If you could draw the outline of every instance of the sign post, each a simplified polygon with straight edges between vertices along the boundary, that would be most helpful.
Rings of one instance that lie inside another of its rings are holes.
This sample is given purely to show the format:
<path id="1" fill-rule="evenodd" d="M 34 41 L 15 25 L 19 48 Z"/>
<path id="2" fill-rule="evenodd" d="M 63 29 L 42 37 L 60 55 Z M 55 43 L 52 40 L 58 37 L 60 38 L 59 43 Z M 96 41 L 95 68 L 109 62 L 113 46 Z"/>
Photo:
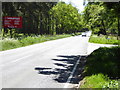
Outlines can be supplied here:
<path id="1" fill-rule="evenodd" d="M 3 18 L 3 27 L 6 28 L 22 28 L 22 17 L 12 17 L 6 16 L 4 17 Z"/>
<path id="2" fill-rule="evenodd" d="M 12 34 L 12 29 L 15 28 L 22 28 L 22 17 L 14 17 L 7 16 L 3 17 L 3 28 L 5 29 L 9 28 L 10 29 L 10 33 L 11 39 L 13 35 Z"/>

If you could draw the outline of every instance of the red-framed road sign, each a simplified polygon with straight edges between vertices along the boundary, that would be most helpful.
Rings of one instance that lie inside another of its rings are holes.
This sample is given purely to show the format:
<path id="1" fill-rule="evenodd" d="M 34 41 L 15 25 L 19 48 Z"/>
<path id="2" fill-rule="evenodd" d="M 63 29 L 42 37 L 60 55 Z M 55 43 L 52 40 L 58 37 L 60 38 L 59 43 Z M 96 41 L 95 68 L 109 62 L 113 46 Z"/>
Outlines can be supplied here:
<path id="1" fill-rule="evenodd" d="M 14 17 L 6 16 L 4 17 L 3 18 L 3 27 L 6 28 L 22 28 L 22 17 Z"/>

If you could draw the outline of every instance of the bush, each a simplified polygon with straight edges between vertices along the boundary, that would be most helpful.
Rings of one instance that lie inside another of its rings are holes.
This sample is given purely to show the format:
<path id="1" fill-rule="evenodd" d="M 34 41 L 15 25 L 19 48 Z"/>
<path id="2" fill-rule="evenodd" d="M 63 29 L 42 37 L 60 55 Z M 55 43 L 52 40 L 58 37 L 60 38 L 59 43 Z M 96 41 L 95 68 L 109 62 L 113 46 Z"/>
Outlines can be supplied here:
<path id="1" fill-rule="evenodd" d="M 103 47 L 96 50 L 90 55 L 87 58 L 87 60 L 84 72 L 85 78 L 82 80 L 86 82 L 82 85 L 81 84 L 81 88 L 118 88 L 118 81 L 116 80 L 120 79 L 120 74 L 119 76 L 120 70 L 120 46 L 115 46 L 117 47 L 109 47 L 111 48 Z"/>
<path id="2" fill-rule="evenodd" d="M 98 73 L 102 73 L 107 75 L 112 78 L 120 77 L 119 76 L 120 69 L 118 68 L 120 65 L 119 61 L 120 63 L 119 57 L 120 59 L 119 51 L 120 53 L 120 47 L 110 47 L 112 48 L 102 47 L 104 48 L 100 48 L 92 53 L 92 54 L 87 57 L 88 60 L 87 61 L 86 69 L 84 70 L 86 70 L 86 74 L 89 75 L 95 74 Z"/>

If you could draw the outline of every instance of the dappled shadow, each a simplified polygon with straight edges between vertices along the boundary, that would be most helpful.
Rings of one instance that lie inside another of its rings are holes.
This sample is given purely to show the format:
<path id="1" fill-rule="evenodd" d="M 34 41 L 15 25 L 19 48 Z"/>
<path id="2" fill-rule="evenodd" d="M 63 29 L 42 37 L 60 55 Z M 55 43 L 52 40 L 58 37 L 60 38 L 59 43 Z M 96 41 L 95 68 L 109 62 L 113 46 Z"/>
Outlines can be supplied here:
<path id="1" fill-rule="evenodd" d="M 50 68 L 44 68 L 36 67 L 35 70 L 41 70 L 48 69 L 52 69 Z"/>
<path id="2" fill-rule="evenodd" d="M 73 55 L 68 56 L 66 55 L 67 56 L 63 55 L 59 55 L 56 57 L 61 59 L 55 59 L 57 58 L 53 59 L 52 59 L 54 63 L 54 66 L 55 64 L 56 68 L 47 68 L 39 67 L 35 67 L 35 71 L 36 70 L 40 71 L 38 72 L 39 74 L 48 75 L 55 75 L 53 79 L 54 80 L 60 83 L 64 83 L 67 82 L 68 78 L 72 72 L 75 65 L 79 58 L 82 57 L 79 64 L 77 66 L 77 70 L 76 68 L 74 75 L 73 73 L 73 77 L 71 77 L 71 81 L 68 83 L 78 84 L 81 79 L 82 79 L 82 75 L 81 75 L 83 71 L 83 68 L 84 64 L 82 60 L 83 58 L 84 60 L 84 56 L 76 55 L 77 56 Z"/>

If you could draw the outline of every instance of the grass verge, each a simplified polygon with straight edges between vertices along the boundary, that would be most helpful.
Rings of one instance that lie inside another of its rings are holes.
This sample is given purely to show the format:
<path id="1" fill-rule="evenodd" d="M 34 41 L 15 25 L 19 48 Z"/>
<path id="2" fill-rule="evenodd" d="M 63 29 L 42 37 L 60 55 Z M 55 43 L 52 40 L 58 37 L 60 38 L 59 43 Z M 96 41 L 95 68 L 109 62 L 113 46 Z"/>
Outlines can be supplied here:
<path id="1" fill-rule="evenodd" d="M 84 78 L 84 82 L 85 81 L 83 85 L 82 84 L 81 88 L 118 88 L 118 80 L 114 80 L 108 79 L 110 78 L 100 73 L 98 74 L 97 74 L 90 76 Z"/>
<path id="2" fill-rule="evenodd" d="M 24 38 L 20 40 L 14 39 L 5 39 L 0 41 L 2 47 L 0 51 L 2 51 L 16 48 L 21 47 L 22 47 L 34 44 L 43 42 L 47 41 L 54 40 L 62 38 L 70 37 L 72 35 L 68 34 L 63 34 L 65 35 L 55 35 L 49 36 L 51 35 L 45 35 L 47 36 L 44 35 L 40 36 L 42 35 L 31 37 L 33 36 L 29 36 Z"/>
<path id="3" fill-rule="evenodd" d="M 92 54 L 87 57 L 87 60 L 84 72 L 85 78 L 83 79 L 84 83 L 79 87 L 84 88 L 118 88 L 118 79 L 120 79 L 120 74 L 119 76 L 120 70 L 120 59 L 119 61 L 120 57 L 120 46 L 115 46 L 117 47 L 113 47 L 107 48 L 108 47 L 99 48 L 99 49 L 94 51 Z"/>
<path id="4" fill-rule="evenodd" d="M 111 44 L 118 45 L 119 44 L 119 40 L 117 40 L 117 37 L 111 36 L 100 36 L 92 35 L 89 40 L 89 42 L 93 43 L 106 44 Z"/>

